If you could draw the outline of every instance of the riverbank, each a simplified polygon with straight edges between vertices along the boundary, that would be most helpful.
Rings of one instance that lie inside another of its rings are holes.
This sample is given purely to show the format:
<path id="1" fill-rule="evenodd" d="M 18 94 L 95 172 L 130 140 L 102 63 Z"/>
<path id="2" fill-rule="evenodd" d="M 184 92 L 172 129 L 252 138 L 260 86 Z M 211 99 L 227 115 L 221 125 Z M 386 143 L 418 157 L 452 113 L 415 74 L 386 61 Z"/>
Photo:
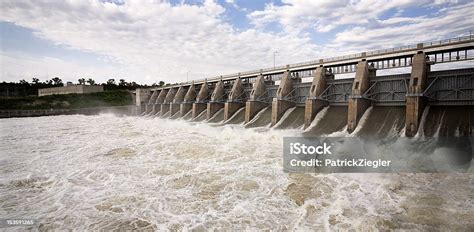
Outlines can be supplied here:
<path id="1" fill-rule="evenodd" d="M 72 94 L 41 96 L 33 96 L 13 98 L 0 98 L 0 118 L 24 117 L 50 116 L 55 115 L 70 115 L 74 114 L 93 115 L 103 113 L 111 113 L 119 115 L 135 115 L 135 108 L 133 104 L 132 96 L 130 92 L 121 90 L 113 90 L 115 91 L 110 91 L 82 94 Z"/>
<path id="2" fill-rule="evenodd" d="M 103 113 L 111 113 L 117 115 L 125 115 L 130 116 L 136 114 L 136 107 L 133 105 L 129 105 L 125 106 L 120 106 L 98 107 L 94 107 L 74 109 L 62 109 L 30 110 L 0 110 L 0 118 L 26 117 L 52 116 L 55 115 L 71 115 L 75 114 L 90 115 L 95 115 Z"/>
<path id="3" fill-rule="evenodd" d="M 11 98 L 0 98 L 0 110 L 44 110 L 59 109 L 63 110 L 74 109 L 91 108 L 98 107 L 125 106 L 133 104 L 132 96 L 130 92 L 121 90 L 113 90 L 115 91 L 110 91 L 82 94 L 73 94 L 53 95 L 37 97 L 39 96 L 34 96 Z"/>

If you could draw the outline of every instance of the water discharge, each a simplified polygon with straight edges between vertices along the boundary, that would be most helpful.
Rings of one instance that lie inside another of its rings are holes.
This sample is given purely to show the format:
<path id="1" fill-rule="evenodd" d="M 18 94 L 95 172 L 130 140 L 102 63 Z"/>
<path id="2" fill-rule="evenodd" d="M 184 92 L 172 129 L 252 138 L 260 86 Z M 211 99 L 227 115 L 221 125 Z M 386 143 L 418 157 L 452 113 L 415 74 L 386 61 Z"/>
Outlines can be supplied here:
<path id="1" fill-rule="evenodd" d="M 0 164 L 0 218 L 21 218 L 36 219 L 40 230 L 117 230 L 149 229 L 158 230 L 335 230 L 345 231 L 353 229 L 360 231 L 375 230 L 442 230 L 468 231 L 473 228 L 474 209 L 474 173 L 455 174 L 290 174 L 282 172 L 282 137 L 287 136 L 302 136 L 302 130 L 267 129 L 262 132 L 257 126 L 268 126 L 268 108 L 259 112 L 250 129 L 240 125 L 211 126 L 204 122 L 191 123 L 181 119 L 174 120 L 157 118 L 129 117 L 118 117 L 111 115 L 85 116 L 79 115 L 0 119 Z M 344 129 L 345 107 L 328 107 L 315 127 L 309 129 L 312 134 L 327 134 Z M 396 108 L 375 108 L 368 117 L 376 116 L 381 120 L 360 129 L 361 134 L 372 132 L 389 135 L 388 127 L 398 131 L 399 119 L 389 117 L 399 114 Z M 12 229 L 22 230 L 26 227 L 16 227 Z M 386 123 L 394 125 L 378 127 Z M 404 152 L 401 146 L 397 152 Z"/>
<path id="2" fill-rule="evenodd" d="M 260 127 L 265 127 L 270 125 L 271 123 L 271 109 L 270 107 L 266 107 L 256 114 L 252 120 L 245 124 L 246 129 L 247 128 Z"/>
<path id="3" fill-rule="evenodd" d="M 192 121 L 198 122 L 200 121 L 204 121 L 206 119 L 207 115 L 207 110 L 208 109 L 204 110 L 196 116 L 197 117 L 190 120 Z"/>
<path id="4" fill-rule="evenodd" d="M 339 131 L 343 130 L 347 123 L 347 106 L 329 106 L 322 117 L 318 121 L 317 125 L 306 131 L 305 130 L 305 135 L 310 136 L 318 136 L 327 135 Z"/>
<path id="5" fill-rule="evenodd" d="M 242 107 L 233 114 L 228 120 L 224 121 L 224 124 L 240 124 L 244 122 L 245 120 L 245 107 Z"/>
<path id="6" fill-rule="evenodd" d="M 283 115 L 281 119 L 274 127 L 274 128 L 283 129 L 294 129 L 302 127 L 304 123 L 304 114 L 305 108 L 300 106 L 292 108 L 291 108 Z"/>
<path id="7" fill-rule="evenodd" d="M 216 123 L 220 122 L 224 120 L 224 109 L 222 108 L 218 110 L 208 121 L 210 123 Z"/>

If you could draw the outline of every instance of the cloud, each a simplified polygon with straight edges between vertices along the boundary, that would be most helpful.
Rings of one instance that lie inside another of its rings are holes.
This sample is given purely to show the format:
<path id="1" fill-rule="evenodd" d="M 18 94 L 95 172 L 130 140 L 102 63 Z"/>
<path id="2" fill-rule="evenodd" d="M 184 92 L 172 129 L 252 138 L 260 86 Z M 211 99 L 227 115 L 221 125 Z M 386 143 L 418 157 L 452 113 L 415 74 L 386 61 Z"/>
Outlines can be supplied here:
<path id="1" fill-rule="evenodd" d="M 178 82 L 185 80 L 188 70 L 192 78 L 201 78 L 273 65 L 273 51 L 278 50 L 281 57 L 276 58 L 280 65 L 283 60 L 287 63 L 313 59 L 315 47 L 308 38 L 302 38 L 295 35 L 266 33 L 253 29 L 237 31 L 229 24 L 222 21 L 221 16 L 226 9 L 212 1 L 205 1 L 200 5 L 179 4 L 174 6 L 166 2 L 144 1 L 132 1 L 119 5 L 107 2 L 74 0 L 46 2 L 45 1 L 5 1 L 0 6 L 0 20 L 14 23 L 16 25 L 33 29 L 38 36 L 68 48 L 91 52 L 109 57 L 124 67 L 126 78 L 144 81 L 144 76 L 149 75 L 156 81 Z M 141 72 L 134 73 L 137 69 Z"/>
<path id="2" fill-rule="evenodd" d="M 415 44 L 415 43 L 432 41 L 455 37 L 462 34 L 466 35 L 472 27 L 472 22 L 474 22 L 474 3 L 470 3 L 465 5 L 450 7 L 449 10 L 443 9 L 439 11 L 439 15 L 436 17 L 394 18 L 386 20 L 381 20 L 376 22 L 370 27 L 354 27 L 336 34 L 335 38 L 332 43 L 327 45 L 334 48 L 349 46 L 353 49 L 358 50 L 366 50 L 406 45 L 408 43 Z"/>
<path id="3" fill-rule="evenodd" d="M 47 1 L 24 0 L 20 1 L 8 0 L 0 3 L 0 20 L 34 30 L 35 35 L 67 48 L 94 53 L 111 61 L 104 67 L 85 67 L 78 63 L 68 62 L 51 57 L 36 57 L 34 62 L 21 61 L 29 55 L 21 54 L 2 55 L 2 66 L 6 67 L 6 63 L 17 63 L 1 74 L 3 79 L 12 79 L 22 75 L 33 75 L 41 70 L 38 63 L 48 66 L 50 75 L 63 75 L 74 80 L 82 73 L 104 80 L 110 77 L 118 77 L 141 82 L 152 83 L 162 80 L 173 83 L 185 80 L 188 72 L 191 80 L 273 66 L 273 53 L 277 51 L 277 65 L 300 62 L 364 51 L 416 43 L 422 41 L 451 37 L 468 30 L 473 21 L 474 3 L 459 2 L 455 4 L 425 0 L 377 1 L 373 0 L 325 1 L 284 0 L 282 7 L 268 3 L 263 10 L 249 12 L 248 17 L 256 27 L 245 29 L 235 29 L 231 23 L 224 21 L 226 8 L 215 2 L 207 0 L 197 5 L 179 4 L 173 5 L 168 2 L 154 1 L 122 1 L 118 4 L 96 0 L 85 1 L 81 0 Z M 434 14 L 412 17 L 404 15 L 403 10 L 414 7 L 429 7 Z M 316 44 L 314 38 L 335 31 L 326 44 Z M 282 25 L 283 31 L 266 32 L 263 27 L 275 23 Z M 235 4 L 234 0 L 222 4 Z M 18 66 L 23 62 L 25 68 Z"/>
<path id="4" fill-rule="evenodd" d="M 357 53 L 377 49 L 388 48 L 428 41 L 450 38 L 465 34 L 471 29 L 474 18 L 474 3 L 466 1 L 401 0 L 394 1 L 390 0 L 383 1 L 377 0 L 318 1 L 301 0 L 283 0 L 283 5 L 277 6 L 271 3 L 266 5 L 264 10 L 251 12 L 248 16 L 252 23 L 258 28 L 263 28 L 267 25 L 274 23 L 281 25 L 286 33 L 293 34 L 307 35 L 309 29 L 316 38 L 322 34 L 338 30 L 330 35 L 329 41 L 325 44 L 320 44 L 318 52 L 320 57 L 330 57 L 345 54 Z M 420 16 L 402 16 L 407 9 L 413 12 L 431 12 Z"/>
<path id="5" fill-rule="evenodd" d="M 24 79 L 30 82 L 33 77 L 38 78 L 42 81 L 58 76 L 63 79 L 63 82 L 70 81 L 77 82 L 77 79 L 82 78 L 93 78 L 96 82 L 101 83 L 105 82 L 110 78 L 120 79 L 124 76 L 130 75 L 129 71 L 117 66 L 97 67 L 85 66 L 78 63 L 65 61 L 54 57 L 44 56 L 38 57 L 27 54 L 4 52 L 0 52 L 0 59 L 1 72 L 2 81 L 9 82 Z"/>
<path id="6" fill-rule="evenodd" d="M 386 13 L 388 13 L 392 10 L 398 13 L 403 11 L 404 8 L 428 7 L 432 7 L 445 4 L 454 4 L 461 3 L 461 1 L 444 1 L 422 0 L 356 0 L 334 1 L 290 0 L 282 0 L 283 6 L 276 6 L 272 3 L 266 5 L 265 9 L 260 11 L 255 11 L 248 15 L 249 18 L 256 27 L 262 27 L 271 23 L 278 23 L 283 27 L 286 32 L 297 33 L 309 28 L 319 32 L 328 32 L 340 26 L 349 25 L 368 25 L 377 20 Z M 392 21 L 388 21 L 385 23 L 394 23 L 395 20 L 402 22 L 403 18 L 399 18 Z M 405 18 L 405 23 L 411 21 Z"/>

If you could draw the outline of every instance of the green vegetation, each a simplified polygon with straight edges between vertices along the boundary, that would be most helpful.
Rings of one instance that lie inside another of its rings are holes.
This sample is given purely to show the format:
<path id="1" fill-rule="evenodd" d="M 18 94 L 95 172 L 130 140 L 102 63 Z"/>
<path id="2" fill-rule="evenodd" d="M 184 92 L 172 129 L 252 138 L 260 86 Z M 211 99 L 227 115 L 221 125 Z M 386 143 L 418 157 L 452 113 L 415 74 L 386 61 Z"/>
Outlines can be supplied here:
<path id="1" fill-rule="evenodd" d="M 49 80 L 42 82 L 37 78 L 33 78 L 31 83 L 23 79 L 18 82 L 0 82 L 0 97 L 7 97 L 5 98 L 38 95 L 38 89 L 64 86 L 63 81 L 58 76 Z M 94 85 L 102 85 L 105 91 L 120 90 L 134 90 L 138 88 L 160 87 L 165 85 L 166 82 L 160 81 L 149 86 L 146 84 L 138 84 L 134 81 L 128 82 L 124 79 L 119 79 L 118 83 L 116 83 L 115 79 L 108 79 L 106 83 L 99 84 L 91 78 L 78 78 L 78 84 L 85 85 L 85 84 Z M 167 83 L 166 86 L 170 85 L 170 83 Z"/>
<path id="2" fill-rule="evenodd" d="M 93 107 L 116 106 L 133 105 L 131 93 L 124 90 L 114 90 L 102 92 L 83 94 L 73 94 L 57 95 L 41 96 L 43 97 L 33 96 L 0 99 L 0 109 L 42 109 L 72 109 Z"/>

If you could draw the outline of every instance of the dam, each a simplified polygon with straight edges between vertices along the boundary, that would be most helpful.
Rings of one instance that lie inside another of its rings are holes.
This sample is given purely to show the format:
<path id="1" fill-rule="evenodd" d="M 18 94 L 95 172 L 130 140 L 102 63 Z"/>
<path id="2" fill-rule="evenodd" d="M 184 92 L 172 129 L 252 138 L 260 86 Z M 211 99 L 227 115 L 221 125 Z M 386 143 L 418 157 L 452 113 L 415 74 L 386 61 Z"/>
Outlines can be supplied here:
<path id="1" fill-rule="evenodd" d="M 412 137 L 419 133 L 430 136 L 438 134 L 447 135 L 468 136 L 474 134 L 474 67 L 455 69 L 459 62 L 471 62 L 474 57 L 474 35 L 376 51 L 364 52 L 357 54 L 244 72 L 151 89 L 138 89 L 134 92 L 137 115 L 166 118 L 180 118 L 197 121 L 236 123 L 244 123 L 247 127 L 268 125 L 277 128 L 302 128 L 311 135 L 329 134 L 340 131 L 382 135 L 395 128 L 408 137 Z M 439 64 L 449 65 L 450 69 L 434 71 L 430 69 Z M 389 70 L 404 69 L 405 73 L 390 74 Z M 365 127 L 357 129 L 362 119 L 369 121 Z M 335 78 L 338 74 L 349 75 L 349 78 Z M 389 75 L 377 75 L 378 70 L 385 71 Z M 426 116 L 431 119 L 424 123 Z"/>

